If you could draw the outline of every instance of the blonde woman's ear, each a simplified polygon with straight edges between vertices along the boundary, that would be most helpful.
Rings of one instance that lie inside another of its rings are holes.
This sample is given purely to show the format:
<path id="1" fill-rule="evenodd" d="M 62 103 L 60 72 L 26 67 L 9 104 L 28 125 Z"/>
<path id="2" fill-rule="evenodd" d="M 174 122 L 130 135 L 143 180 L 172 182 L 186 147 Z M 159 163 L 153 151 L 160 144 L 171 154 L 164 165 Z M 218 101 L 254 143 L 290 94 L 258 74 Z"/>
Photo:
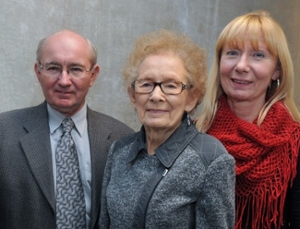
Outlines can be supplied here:
<path id="1" fill-rule="evenodd" d="M 276 80 L 280 78 L 280 69 L 278 68 L 273 74 L 274 75 L 270 78 L 273 80 Z"/>

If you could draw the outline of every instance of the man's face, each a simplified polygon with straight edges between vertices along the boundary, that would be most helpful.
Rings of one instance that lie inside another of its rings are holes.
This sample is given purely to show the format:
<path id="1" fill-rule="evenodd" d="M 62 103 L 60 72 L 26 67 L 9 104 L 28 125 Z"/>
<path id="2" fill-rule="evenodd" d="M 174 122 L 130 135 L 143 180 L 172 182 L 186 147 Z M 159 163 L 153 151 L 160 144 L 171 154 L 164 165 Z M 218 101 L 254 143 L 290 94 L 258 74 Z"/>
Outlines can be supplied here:
<path id="1" fill-rule="evenodd" d="M 64 31 L 55 34 L 47 39 L 42 50 L 40 62 L 35 64 L 35 71 L 43 91 L 46 100 L 51 107 L 57 110 L 66 116 L 71 116 L 81 109 L 84 104 L 86 95 L 89 89 L 93 84 L 100 70 L 98 65 L 94 66 L 90 72 L 85 72 L 79 77 L 73 77 L 70 69 L 75 69 L 79 67 L 86 70 L 91 70 L 91 56 L 89 47 L 85 39 L 73 32 L 69 31 Z M 62 73 L 57 76 L 49 76 L 45 71 L 45 66 L 51 66 L 51 68 L 61 68 L 63 69 Z"/>

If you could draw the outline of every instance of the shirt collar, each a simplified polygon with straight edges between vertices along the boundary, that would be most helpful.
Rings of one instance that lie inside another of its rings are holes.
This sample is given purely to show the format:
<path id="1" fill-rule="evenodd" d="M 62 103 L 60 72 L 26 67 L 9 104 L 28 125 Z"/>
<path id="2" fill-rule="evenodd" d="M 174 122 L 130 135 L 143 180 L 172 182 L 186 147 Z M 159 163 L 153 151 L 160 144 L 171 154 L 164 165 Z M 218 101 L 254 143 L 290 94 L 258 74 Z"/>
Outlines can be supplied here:
<path id="1" fill-rule="evenodd" d="M 54 109 L 47 103 L 47 109 L 49 118 L 49 122 L 50 134 L 53 134 L 60 126 L 62 122 L 62 120 L 66 117 L 58 111 Z M 77 113 L 70 117 L 73 121 L 75 125 L 75 128 L 79 135 L 82 136 L 84 132 L 84 128 L 86 123 L 87 109 L 87 107 L 86 102 L 84 105 Z"/>
<path id="2" fill-rule="evenodd" d="M 147 153 L 147 148 L 145 144 L 145 131 L 144 126 L 142 126 L 140 131 L 138 135 L 137 133 L 136 139 L 134 141 L 133 146 L 129 153 L 127 160 L 127 163 L 129 163 L 133 161 L 142 150 L 146 151 Z"/>
<path id="3" fill-rule="evenodd" d="M 192 139 L 197 133 L 197 131 L 189 117 L 184 116 L 182 123 L 168 139 L 161 145 L 155 150 L 155 153 L 162 164 L 168 169 L 176 159 L 185 148 Z M 146 135 L 144 127 L 142 127 L 139 134 L 134 142 L 132 149 L 128 157 L 127 162 L 131 162 L 134 161 L 138 154 L 143 150 L 147 151 L 145 143 Z M 188 124 L 188 119 L 189 121 L 190 124 Z"/>

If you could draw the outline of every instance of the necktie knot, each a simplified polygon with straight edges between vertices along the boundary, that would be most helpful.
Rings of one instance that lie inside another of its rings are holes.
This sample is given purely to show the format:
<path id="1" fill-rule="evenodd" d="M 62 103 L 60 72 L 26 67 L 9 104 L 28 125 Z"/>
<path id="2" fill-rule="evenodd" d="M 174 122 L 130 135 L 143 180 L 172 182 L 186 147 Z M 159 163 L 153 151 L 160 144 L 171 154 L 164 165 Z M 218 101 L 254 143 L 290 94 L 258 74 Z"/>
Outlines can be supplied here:
<path id="1" fill-rule="evenodd" d="M 67 132 L 70 133 L 74 126 L 75 125 L 72 119 L 70 118 L 66 118 L 62 121 L 62 125 L 63 133 Z"/>

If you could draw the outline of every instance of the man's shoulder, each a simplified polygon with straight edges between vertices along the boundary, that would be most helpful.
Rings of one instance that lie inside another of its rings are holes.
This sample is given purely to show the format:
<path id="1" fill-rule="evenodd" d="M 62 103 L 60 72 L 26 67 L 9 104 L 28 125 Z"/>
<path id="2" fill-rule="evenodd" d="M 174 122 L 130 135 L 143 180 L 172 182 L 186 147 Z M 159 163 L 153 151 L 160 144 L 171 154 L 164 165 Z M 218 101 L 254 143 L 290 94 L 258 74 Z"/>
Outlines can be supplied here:
<path id="1" fill-rule="evenodd" d="M 128 126 L 119 120 L 109 115 L 96 111 L 92 110 L 93 109 L 88 109 L 88 114 L 87 118 L 89 119 L 93 119 L 93 121 L 98 122 L 114 125 L 117 124 L 117 125 L 121 125 Z"/>
<path id="2" fill-rule="evenodd" d="M 89 109 L 88 110 L 87 118 L 89 123 L 89 124 L 96 128 L 103 129 L 111 130 L 115 132 L 118 132 L 123 135 L 124 133 L 129 134 L 134 132 L 134 130 L 124 123 L 117 119 L 113 117 L 106 114 Z"/>
<path id="3" fill-rule="evenodd" d="M 46 105 L 47 104 L 43 103 L 36 106 L 34 106 L 18 109 L 7 111 L 0 113 L 0 120 L 22 120 L 36 116 L 41 115 L 46 113 Z"/>
<path id="4" fill-rule="evenodd" d="M 43 130 L 47 127 L 47 113 L 45 105 L 42 104 L 37 106 L 13 110 L 4 112 L 0 114 L 0 146 L 4 142 L 8 140 L 15 141 L 11 139 L 18 139 L 23 136 L 29 131 L 34 129 Z"/>

